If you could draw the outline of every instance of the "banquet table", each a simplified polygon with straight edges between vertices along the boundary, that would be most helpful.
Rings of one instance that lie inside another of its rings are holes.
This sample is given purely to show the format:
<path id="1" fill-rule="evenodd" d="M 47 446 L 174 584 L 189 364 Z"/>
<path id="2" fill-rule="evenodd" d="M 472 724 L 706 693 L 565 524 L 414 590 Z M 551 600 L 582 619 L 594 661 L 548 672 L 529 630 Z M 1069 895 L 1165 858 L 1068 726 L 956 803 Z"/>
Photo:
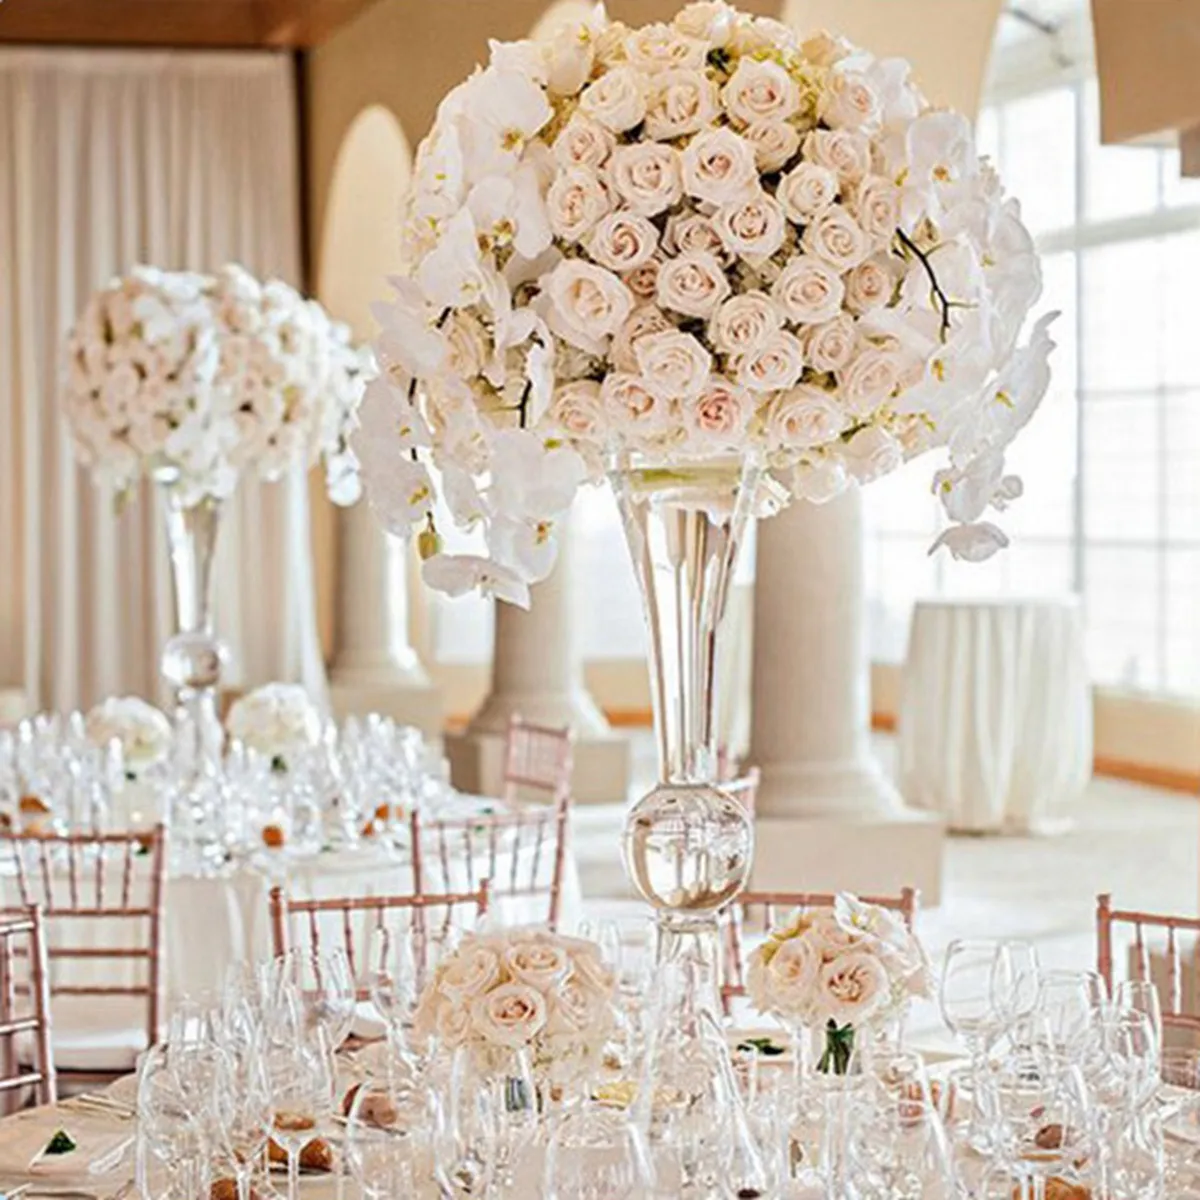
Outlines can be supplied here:
<path id="1" fill-rule="evenodd" d="M 1004 600 L 990 601 L 925 601 L 915 605 L 898 714 L 901 788 L 908 804 L 942 814 L 951 829 L 964 832 L 1049 833 L 1064 830 L 1092 772 L 1092 709 L 1079 607 L 1072 599 Z"/>

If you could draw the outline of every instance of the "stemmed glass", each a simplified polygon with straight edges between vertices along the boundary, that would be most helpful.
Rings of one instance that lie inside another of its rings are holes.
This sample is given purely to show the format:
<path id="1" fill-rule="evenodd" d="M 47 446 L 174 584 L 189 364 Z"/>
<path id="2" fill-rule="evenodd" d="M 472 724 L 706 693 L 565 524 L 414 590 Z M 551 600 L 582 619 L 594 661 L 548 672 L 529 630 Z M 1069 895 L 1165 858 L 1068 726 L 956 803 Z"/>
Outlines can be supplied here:
<path id="1" fill-rule="evenodd" d="M 1095 1054 L 1108 1006 L 1103 981 L 1094 972 L 1051 970 L 1042 973 L 1036 1010 L 1052 1045 L 1064 1058 L 1084 1061 Z"/>
<path id="2" fill-rule="evenodd" d="M 320 1119 L 330 1108 L 331 1088 L 328 1073 L 319 1053 L 311 1046 L 302 1042 L 289 1047 L 276 1047 L 267 1052 L 264 1059 L 272 1107 L 272 1138 L 286 1151 L 288 1159 L 288 1200 L 298 1200 L 300 1154 L 304 1147 L 316 1137 Z"/>
<path id="3" fill-rule="evenodd" d="M 456 1061 L 451 1068 L 444 1104 L 434 1110 L 434 1144 L 435 1174 L 442 1191 L 448 1196 L 465 1199 L 490 1195 L 496 1179 L 496 1117 L 493 1092 L 464 1085 L 465 1070 Z"/>
<path id="4" fill-rule="evenodd" d="M 381 925 L 373 931 L 366 980 L 371 1001 L 385 1023 L 389 1065 L 408 1063 L 414 1067 L 404 1029 L 409 1024 L 418 999 L 417 974 L 411 939 Z"/>
<path id="5" fill-rule="evenodd" d="M 256 1165 L 261 1161 L 274 1122 L 270 1081 L 266 1067 L 257 1047 L 251 1046 L 242 1053 L 226 1053 L 219 1069 L 214 1103 L 217 1128 L 223 1150 L 227 1156 L 236 1180 L 239 1200 L 250 1200 L 252 1179 Z"/>
<path id="6" fill-rule="evenodd" d="M 139 1145 L 139 1172 L 145 1185 L 149 1165 L 145 1160 L 147 1153 L 159 1161 L 168 1174 L 171 1193 L 191 1197 L 207 1193 L 208 1182 L 205 1177 L 206 1158 L 211 1145 L 213 1119 L 210 1104 L 214 1088 L 195 1087 L 190 1075 L 177 1074 L 177 1055 L 169 1056 L 167 1047 L 159 1046 L 148 1051 L 140 1072 L 137 1101 Z"/>
<path id="7" fill-rule="evenodd" d="M 1150 980 L 1124 980 L 1117 984 L 1112 1001 L 1112 1009 L 1116 1012 L 1127 1010 L 1137 1011 L 1146 1015 L 1153 1029 L 1158 1045 L 1162 1047 L 1163 1027 L 1161 1001 L 1157 986 Z"/>
<path id="8" fill-rule="evenodd" d="M 432 1166 L 432 1139 L 438 1118 L 432 1092 L 399 1086 L 391 1079 L 365 1083 L 357 1091 L 347 1121 L 347 1155 L 351 1171 L 365 1200 L 393 1200 L 397 1197 L 420 1194 L 422 1180 L 429 1174 Z"/>
<path id="9" fill-rule="evenodd" d="M 548 1200 L 641 1200 L 653 1185 L 654 1177 L 648 1151 L 640 1132 L 626 1114 L 617 1110 L 586 1104 L 563 1116 L 550 1138 L 546 1154 L 542 1195 Z"/>

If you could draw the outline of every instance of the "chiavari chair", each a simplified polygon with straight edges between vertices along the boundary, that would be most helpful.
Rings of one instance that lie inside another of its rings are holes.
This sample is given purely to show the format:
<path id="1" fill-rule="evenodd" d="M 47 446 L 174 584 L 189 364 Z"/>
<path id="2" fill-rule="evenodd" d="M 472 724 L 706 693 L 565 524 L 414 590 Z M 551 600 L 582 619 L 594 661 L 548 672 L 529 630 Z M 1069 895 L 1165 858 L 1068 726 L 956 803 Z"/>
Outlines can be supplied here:
<path id="1" fill-rule="evenodd" d="M 162 825 L 147 833 L 75 834 L 0 833 L 0 850 L 13 860 L 21 911 L 39 906 L 45 923 L 50 995 L 54 1012 L 52 1046 L 57 1074 L 90 1079 L 110 1079 L 131 1071 L 139 1054 L 159 1040 L 161 998 L 161 939 L 165 897 L 166 841 Z M 76 1000 L 88 1001 L 76 1009 Z M 68 1020 L 64 1004 L 71 1006 Z"/>
<path id="2" fill-rule="evenodd" d="M 56 1076 L 51 1048 L 51 1021 L 48 966 L 44 925 L 40 909 L 34 905 L 24 914 L 0 919 L 0 1111 L 7 1113 L 14 1111 L 23 1092 L 31 1088 L 37 1105 L 54 1104 L 57 1098 Z M 27 1040 L 32 1040 L 32 1056 L 18 1054 Z M 21 1057 L 29 1058 L 27 1065 L 21 1065 Z M 18 1004 L 19 996 L 28 1003 Z"/>
<path id="3" fill-rule="evenodd" d="M 534 901 L 545 896 L 545 915 L 533 921 L 522 919 L 519 924 L 544 922 L 553 931 L 558 925 L 566 860 L 570 807 L 569 795 L 562 795 L 551 805 L 531 804 L 515 805 L 495 813 L 440 819 L 423 818 L 418 810 L 411 812 L 410 821 L 414 885 L 417 892 L 432 887 L 447 891 L 464 880 L 469 891 L 488 880 L 503 917 L 506 902 Z"/>
<path id="4" fill-rule="evenodd" d="M 370 990 L 361 982 L 368 958 L 370 937 L 375 930 L 388 929 L 387 916 L 403 915 L 408 918 L 414 943 L 414 959 L 419 971 L 426 960 L 425 950 L 430 939 L 443 940 L 456 928 L 468 928 L 481 922 L 489 910 L 489 885 L 485 879 L 478 887 L 464 891 L 438 893 L 419 890 L 401 895 L 314 898 L 293 896 L 277 885 L 269 892 L 270 920 L 274 955 L 280 957 L 295 949 L 312 958 L 329 951 L 331 942 L 345 954 L 359 1001 L 370 1000 Z"/>
<path id="5" fill-rule="evenodd" d="M 1114 987 L 1114 926 L 1132 926 L 1132 977 L 1139 982 L 1153 981 L 1159 996 L 1163 1026 L 1195 1032 L 1200 1031 L 1200 1013 L 1184 1011 L 1183 969 L 1179 942 L 1182 935 L 1193 937 L 1200 933 L 1200 918 L 1157 914 L 1113 908 L 1111 894 L 1100 894 L 1097 898 L 1097 968 L 1111 994 Z M 1147 930 L 1165 931 L 1165 978 L 1154 979 Z"/>
<path id="6" fill-rule="evenodd" d="M 727 1016 L 731 1012 L 733 999 L 746 995 L 746 929 L 767 933 L 778 924 L 780 918 L 795 910 L 832 909 L 836 901 L 835 893 L 772 891 L 748 891 L 741 894 L 722 915 L 723 932 L 721 974 L 721 1000 Z M 899 914 L 910 931 L 914 928 L 918 905 L 918 892 L 910 887 L 904 887 L 897 896 L 862 896 L 863 901 Z"/>
<path id="7" fill-rule="evenodd" d="M 536 724 L 514 714 L 509 723 L 504 751 L 503 787 L 502 795 L 506 804 L 512 805 L 532 793 L 557 801 L 569 795 L 573 762 L 572 738 L 569 730 Z"/>

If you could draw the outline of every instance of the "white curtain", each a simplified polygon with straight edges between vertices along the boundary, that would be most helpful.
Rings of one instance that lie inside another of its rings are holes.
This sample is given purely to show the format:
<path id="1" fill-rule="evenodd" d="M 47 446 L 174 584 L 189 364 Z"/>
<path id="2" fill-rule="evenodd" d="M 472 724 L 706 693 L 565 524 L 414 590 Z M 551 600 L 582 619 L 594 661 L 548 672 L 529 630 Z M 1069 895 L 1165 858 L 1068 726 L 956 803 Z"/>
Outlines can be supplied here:
<path id="1" fill-rule="evenodd" d="M 72 462 L 57 397 L 62 337 L 91 291 L 139 261 L 167 268 L 212 270 L 228 260 L 297 283 L 300 269 L 296 100 L 291 59 L 285 55 L 0 49 L 0 685 L 23 688 L 31 705 L 63 709 L 86 705 L 117 691 L 159 696 L 158 651 L 171 629 L 171 594 L 158 497 L 148 485 L 121 514 Z M 216 587 L 218 629 L 234 651 L 229 684 L 246 687 L 274 678 L 300 680 L 323 700 L 325 683 L 317 633 L 306 480 L 297 477 L 270 487 L 244 481 L 223 520 Z"/>

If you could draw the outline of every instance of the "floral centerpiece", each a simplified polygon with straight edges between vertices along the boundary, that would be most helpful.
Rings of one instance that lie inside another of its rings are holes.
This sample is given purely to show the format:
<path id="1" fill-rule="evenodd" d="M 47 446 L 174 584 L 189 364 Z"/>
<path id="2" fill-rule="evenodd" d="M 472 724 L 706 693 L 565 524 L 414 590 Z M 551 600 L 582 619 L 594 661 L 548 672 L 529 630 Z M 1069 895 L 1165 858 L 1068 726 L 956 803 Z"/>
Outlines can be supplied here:
<path id="1" fill-rule="evenodd" d="M 230 738 L 268 759 L 274 772 L 285 773 L 295 758 L 317 744 L 321 735 L 321 716 L 303 686 L 274 682 L 262 686 L 237 699 L 230 708 L 226 720 L 226 730 Z"/>
<path id="2" fill-rule="evenodd" d="M 234 264 L 212 276 L 139 266 L 94 294 L 68 334 L 63 404 L 77 458 L 124 503 L 143 476 L 164 487 L 178 631 L 163 651 L 162 671 L 186 702 L 194 699 L 210 725 L 215 723 L 213 699 L 225 659 L 225 649 L 213 634 L 212 569 L 222 505 L 247 471 L 269 481 L 279 479 L 292 464 L 324 458 L 331 499 L 352 504 L 359 496 L 358 467 L 348 443 L 364 384 L 374 369 L 370 352 L 352 345 L 348 329 L 332 321 L 323 308 L 280 281 L 261 282 Z"/>
<path id="3" fill-rule="evenodd" d="M 535 930 L 512 929 L 501 932 L 467 935 L 456 950 L 440 962 L 420 997 L 413 1022 L 417 1034 L 434 1040 L 443 1052 L 467 1047 L 476 1052 L 484 1066 L 507 1051 L 526 1051 L 539 1074 L 561 1078 L 564 1070 L 575 1073 L 598 1061 L 615 1024 L 614 975 L 602 962 L 599 947 L 591 941 Z"/>
<path id="4" fill-rule="evenodd" d="M 750 520 L 789 499 L 822 502 L 936 450 L 933 486 L 950 522 L 935 544 L 964 559 L 985 559 L 1007 541 L 990 516 L 1020 496 L 1021 482 L 1004 469 L 1005 448 L 1030 419 L 1049 385 L 1049 316 L 1021 335 L 1042 283 L 1035 245 L 991 164 L 978 156 L 969 119 L 928 103 L 902 60 L 880 60 L 827 33 L 801 37 L 781 22 L 744 15 L 720 0 L 684 6 L 671 22 L 632 28 L 598 13 L 542 42 L 492 43 L 489 63 L 448 94 L 418 154 L 403 235 L 408 259 L 389 304 L 378 306 L 380 376 L 369 387 L 353 441 L 373 508 L 393 533 L 416 533 L 426 583 L 454 595 L 475 589 L 527 606 L 530 585 L 553 569 L 557 532 L 581 483 L 608 477 L 614 488 L 646 609 L 661 782 L 627 812 L 622 849 L 634 886 L 659 912 L 658 958 L 665 969 L 716 978 L 717 914 L 746 886 L 753 853 L 752 823 L 716 782 L 716 672 L 730 576 Z M 443 540 L 446 518 L 475 535 L 478 552 L 457 552 Z M 714 1126 L 730 1118 L 717 1110 L 702 1115 Z"/>
<path id="5" fill-rule="evenodd" d="M 911 999 L 929 995 L 929 966 L 922 947 L 898 914 L 840 893 L 832 910 L 798 911 L 783 927 L 772 931 L 751 956 L 747 984 L 748 994 L 759 1012 L 774 1015 L 793 1028 L 824 1030 L 825 1044 L 817 1069 L 829 1074 L 845 1074 L 859 1031 L 880 1027 L 903 1016 Z"/>
<path id="6" fill-rule="evenodd" d="M 170 722 L 162 711 L 139 697 L 109 697 L 86 714 L 84 729 L 89 743 L 101 749 L 115 741 L 120 745 L 123 767 L 129 780 L 137 780 L 169 755 L 173 742 L 173 732 Z"/>

